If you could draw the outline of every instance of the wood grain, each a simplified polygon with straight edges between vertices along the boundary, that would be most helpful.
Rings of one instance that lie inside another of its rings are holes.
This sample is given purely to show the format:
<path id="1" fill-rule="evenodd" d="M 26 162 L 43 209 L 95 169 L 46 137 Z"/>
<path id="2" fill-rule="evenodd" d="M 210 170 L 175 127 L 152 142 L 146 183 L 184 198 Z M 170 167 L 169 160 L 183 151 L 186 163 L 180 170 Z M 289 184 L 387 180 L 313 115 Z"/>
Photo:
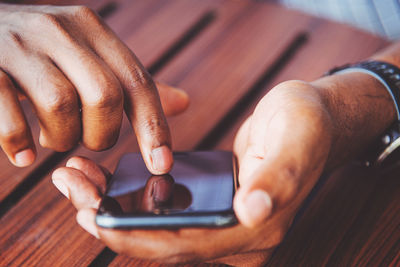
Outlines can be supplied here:
<path id="1" fill-rule="evenodd" d="M 388 266 L 391 262 L 395 267 L 399 251 L 399 199 L 399 181 L 395 174 L 385 175 L 354 165 L 349 165 L 337 171 L 330 177 L 327 182 L 310 204 L 307 209 L 270 261 L 268 266 L 274 266 L 278 263 L 283 264 L 325 265 L 334 266 L 340 265 L 363 266 Z"/>

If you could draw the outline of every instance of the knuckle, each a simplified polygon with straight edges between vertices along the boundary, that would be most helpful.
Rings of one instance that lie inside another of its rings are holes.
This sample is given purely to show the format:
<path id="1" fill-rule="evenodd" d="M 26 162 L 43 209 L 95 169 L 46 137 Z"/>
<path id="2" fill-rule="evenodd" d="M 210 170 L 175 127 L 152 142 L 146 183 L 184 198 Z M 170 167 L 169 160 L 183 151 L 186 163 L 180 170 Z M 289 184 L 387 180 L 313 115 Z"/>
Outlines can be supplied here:
<path id="1" fill-rule="evenodd" d="M 114 94 L 102 90 L 102 91 L 97 92 L 91 96 L 87 103 L 90 106 L 95 107 L 98 109 L 104 109 L 111 108 L 119 106 L 119 105 L 121 101 L 120 97 L 119 97 Z"/>
<path id="2" fill-rule="evenodd" d="M 310 85 L 307 82 L 299 80 L 288 80 L 283 82 L 282 82 L 277 86 L 290 88 L 297 87 L 302 87 Z"/>
<path id="3" fill-rule="evenodd" d="M 298 179 L 298 171 L 296 167 L 292 165 L 290 165 L 288 166 L 282 170 L 283 174 L 283 180 L 288 183 L 294 185 Z"/>
<path id="4" fill-rule="evenodd" d="M 75 16 L 91 19 L 91 18 L 96 17 L 97 19 L 97 16 L 95 12 L 90 8 L 86 6 L 80 5 L 82 6 L 76 6 L 72 8 L 74 8 L 73 12 Z"/>
<path id="5" fill-rule="evenodd" d="M 25 124 L 26 123 L 20 122 L 16 122 L 12 125 L 7 126 L 9 127 L 4 127 L 0 128 L 0 133 L 1 143 L 14 144 L 21 142 L 21 140 L 26 138 L 30 134 L 28 133 L 28 129 Z"/>
<path id="6" fill-rule="evenodd" d="M 304 97 L 304 94 L 309 94 L 314 89 L 309 83 L 299 80 L 290 80 L 282 82 L 276 86 L 266 95 L 268 100 L 269 99 L 273 99 L 273 101 L 280 101 L 283 103 L 292 103 L 294 99 L 299 97 L 300 96 Z"/>
<path id="7" fill-rule="evenodd" d="M 267 241 L 268 243 L 267 247 L 270 248 L 274 248 L 280 245 L 283 241 L 286 235 L 287 229 L 283 227 L 280 227 L 280 228 L 272 232 L 269 237 Z"/>
<path id="8" fill-rule="evenodd" d="M 72 46 L 77 46 L 76 42 L 73 36 L 69 32 L 65 26 L 65 19 L 60 15 L 48 13 L 38 13 L 34 15 L 31 23 L 31 27 L 34 28 L 34 31 L 43 31 L 50 34 L 54 38 L 58 39 L 59 42 L 64 43 L 68 43 Z"/>
<path id="9" fill-rule="evenodd" d="M 289 166 L 283 169 L 282 169 L 280 177 L 279 176 L 280 184 L 284 187 L 283 194 L 280 196 L 281 200 L 281 204 L 283 204 L 289 202 L 295 196 L 298 191 L 299 185 L 299 174 L 297 169 L 293 166 Z"/>
<path id="10" fill-rule="evenodd" d="M 134 68 L 128 72 L 125 76 L 129 77 L 128 78 L 129 84 L 132 84 L 133 88 L 150 88 L 154 89 L 156 88 L 154 83 L 150 76 L 147 72 L 142 70 L 138 68 Z M 136 92 L 138 92 L 137 89 Z"/>
<path id="11" fill-rule="evenodd" d="M 110 148 L 115 145 L 116 141 L 117 142 L 119 131 L 117 133 L 113 133 L 113 135 L 107 138 L 105 138 L 101 140 L 96 140 L 95 142 L 91 140 L 83 140 L 83 145 L 87 148 L 92 151 L 100 152 Z"/>
<path id="12" fill-rule="evenodd" d="M 123 101 L 123 96 L 122 91 L 119 85 L 118 85 L 114 83 L 107 82 L 109 83 L 102 83 L 105 84 L 109 84 L 109 86 L 106 86 L 102 88 L 98 89 L 91 90 L 91 94 L 88 95 L 86 100 L 85 101 L 87 105 L 97 107 L 95 108 L 102 109 L 106 109 L 110 108 L 113 109 L 120 106 L 122 107 Z"/>
<path id="13" fill-rule="evenodd" d="M 24 42 L 22 37 L 19 33 L 15 31 L 10 30 L 2 34 L 3 35 L 2 37 L 6 44 L 12 47 L 23 48 L 25 47 L 25 42 Z"/>
<path id="14" fill-rule="evenodd" d="M 33 22 L 33 26 L 38 26 L 42 28 L 44 27 L 48 29 L 50 28 L 54 28 L 58 29 L 62 28 L 60 19 L 59 19 L 57 15 L 48 13 L 37 13 L 34 15 Z"/>
<path id="15" fill-rule="evenodd" d="M 64 152 L 69 150 L 76 146 L 79 142 L 81 134 L 80 128 L 75 127 L 70 124 L 67 120 L 63 120 L 58 122 L 56 121 L 41 125 L 41 128 L 39 140 L 41 146 L 52 149 L 59 152 Z M 68 131 L 64 130 L 68 128 Z"/>
<path id="16" fill-rule="evenodd" d="M 76 107 L 77 109 L 77 99 L 75 95 L 67 93 L 54 92 L 49 94 L 41 101 L 42 108 L 46 113 L 53 114 L 68 114 L 72 112 Z"/>
<path id="17" fill-rule="evenodd" d="M 95 11 L 88 7 L 83 5 L 81 6 L 74 6 L 73 9 L 73 13 L 74 17 L 84 21 L 88 23 L 93 24 L 100 26 L 104 25 L 103 24 L 100 17 L 99 17 Z"/>

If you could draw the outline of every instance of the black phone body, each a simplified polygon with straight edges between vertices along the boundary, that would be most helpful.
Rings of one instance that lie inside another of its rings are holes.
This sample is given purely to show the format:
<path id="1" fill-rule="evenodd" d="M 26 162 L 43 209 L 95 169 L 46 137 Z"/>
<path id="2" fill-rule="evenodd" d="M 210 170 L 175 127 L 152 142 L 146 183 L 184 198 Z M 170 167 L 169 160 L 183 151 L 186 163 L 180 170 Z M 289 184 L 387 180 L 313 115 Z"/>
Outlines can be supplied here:
<path id="1" fill-rule="evenodd" d="M 237 188 L 236 162 L 232 153 L 225 151 L 195 151 L 191 152 L 174 152 L 174 166 L 168 175 L 152 175 L 147 169 L 140 154 L 136 153 L 127 154 L 122 157 L 112 178 L 108 185 L 106 193 L 101 202 L 96 218 L 97 225 L 106 228 L 170 228 L 193 227 L 221 227 L 233 225 L 237 223 L 233 208 L 233 198 Z"/>

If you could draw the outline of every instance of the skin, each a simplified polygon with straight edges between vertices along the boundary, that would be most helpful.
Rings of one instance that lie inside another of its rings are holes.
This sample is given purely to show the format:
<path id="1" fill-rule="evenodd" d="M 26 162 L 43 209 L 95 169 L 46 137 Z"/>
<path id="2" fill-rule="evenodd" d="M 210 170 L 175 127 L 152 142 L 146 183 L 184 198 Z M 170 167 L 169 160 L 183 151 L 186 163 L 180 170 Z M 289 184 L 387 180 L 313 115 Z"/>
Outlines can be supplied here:
<path id="1" fill-rule="evenodd" d="M 159 94 L 153 80 L 133 53 L 91 9 L 81 6 L 60 7 L 48 6 L 28 6 L 0 4 L 0 109 L 1 113 L 0 128 L 0 146 L 14 165 L 22 167 L 32 164 L 36 155 L 36 151 L 29 126 L 22 111 L 19 100 L 26 98 L 30 101 L 39 120 L 41 130 L 39 141 L 42 146 L 58 151 L 68 151 L 80 143 L 92 150 L 99 151 L 112 147 L 117 140 L 124 111 L 132 124 L 148 169 L 155 174 L 166 173 L 172 166 L 171 142 L 170 135 L 160 100 L 171 103 L 163 108 L 168 115 L 179 113 L 187 107 L 188 99 L 186 93 L 158 83 Z"/>

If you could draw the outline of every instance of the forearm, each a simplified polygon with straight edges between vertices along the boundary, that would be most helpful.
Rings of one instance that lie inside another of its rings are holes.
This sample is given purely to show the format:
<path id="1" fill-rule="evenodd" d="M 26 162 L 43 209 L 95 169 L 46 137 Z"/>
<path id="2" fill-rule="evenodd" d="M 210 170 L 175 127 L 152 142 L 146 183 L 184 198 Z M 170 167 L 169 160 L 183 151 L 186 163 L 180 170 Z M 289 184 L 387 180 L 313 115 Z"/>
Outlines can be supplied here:
<path id="1" fill-rule="evenodd" d="M 356 72 L 327 76 L 312 82 L 312 85 L 318 89 L 324 101 L 332 120 L 332 146 L 330 155 L 326 167 L 331 168 L 339 164 L 362 150 L 395 121 L 396 117 L 395 105 L 390 95 L 382 84 L 370 75 Z M 371 59 L 384 61 L 400 67 L 400 43 L 396 43 L 371 57 Z"/>

